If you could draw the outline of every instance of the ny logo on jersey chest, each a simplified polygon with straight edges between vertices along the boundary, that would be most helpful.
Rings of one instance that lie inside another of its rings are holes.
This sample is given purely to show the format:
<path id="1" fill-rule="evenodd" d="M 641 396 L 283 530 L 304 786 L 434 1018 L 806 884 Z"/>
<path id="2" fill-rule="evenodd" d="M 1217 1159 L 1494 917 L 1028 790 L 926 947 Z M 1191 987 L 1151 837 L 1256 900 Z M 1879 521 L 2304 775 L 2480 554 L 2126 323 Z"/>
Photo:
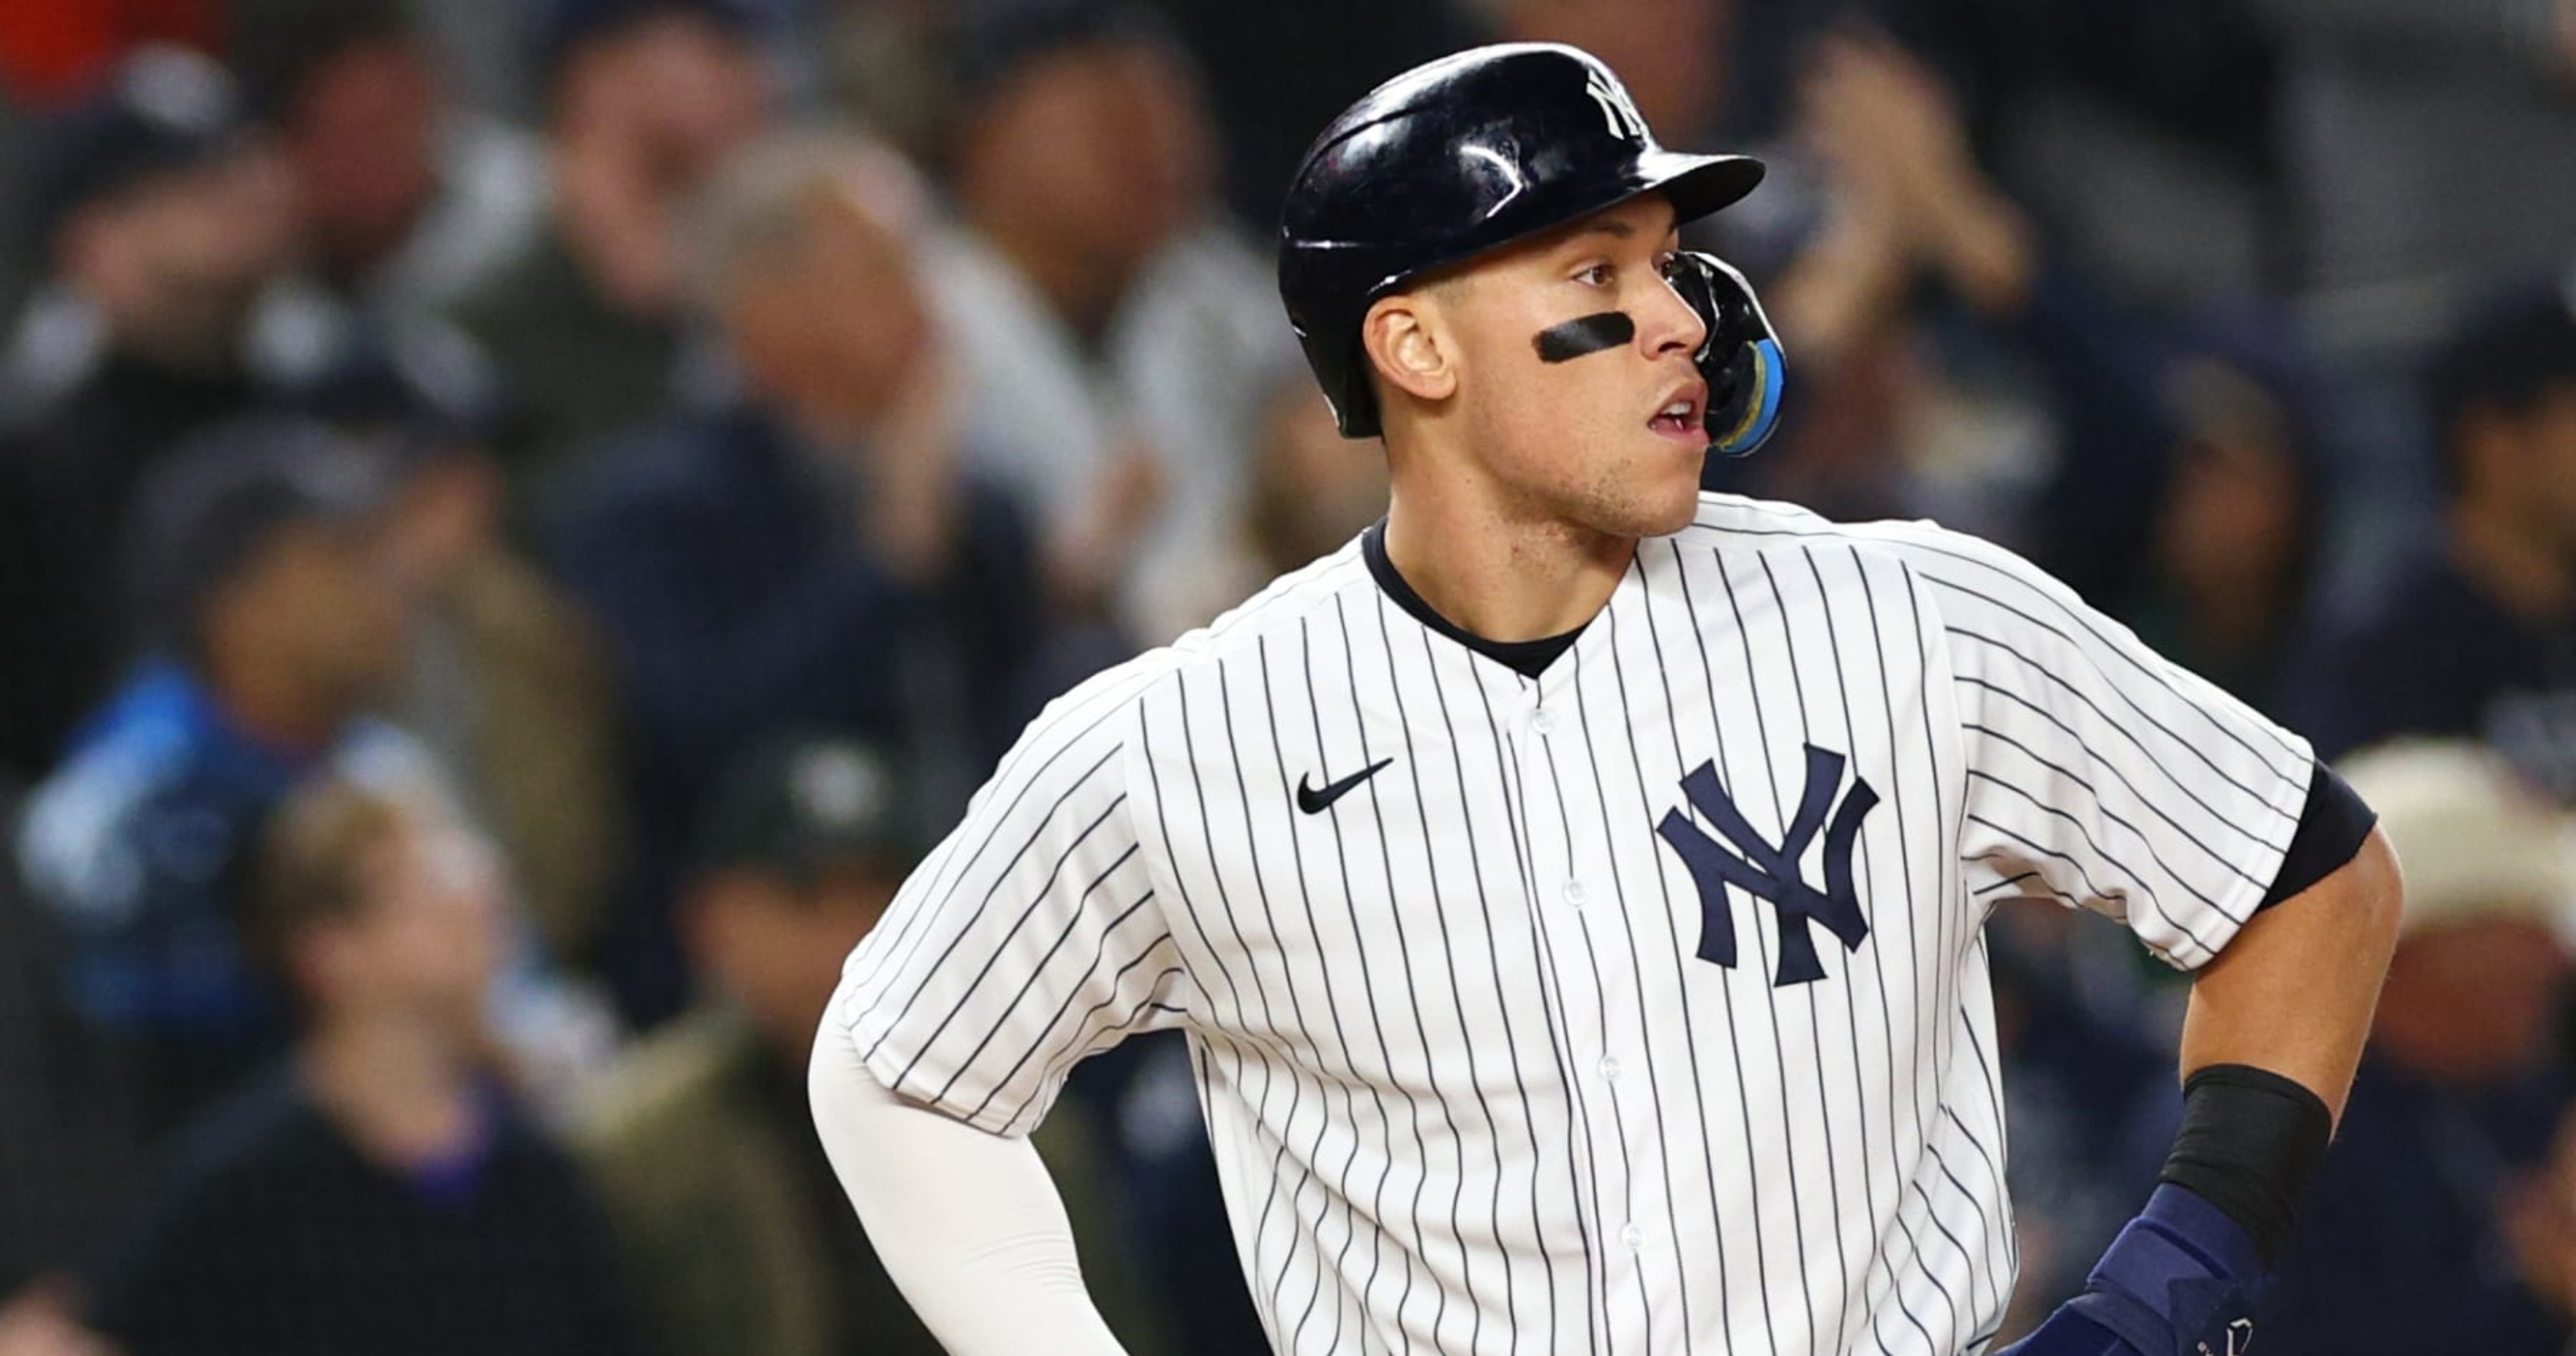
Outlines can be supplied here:
<path id="1" fill-rule="evenodd" d="M 1819 923 L 1852 953 L 1870 931 L 1858 902 L 1851 862 L 1863 821 L 1879 797 L 1858 774 L 1836 808 L 1846 761 L 1844 755 L 1806 745 L 1805 785 L 1796 814 L 1779 843 L 1768 843 L 1751 827 L 1718 779 L 1714 763 L 1706 760 L 1681 780 L 1685 802 L 1727 842 L 1722 847 L 1679 808 L 1666 810 L 1655 832 L 1677 854 L 1693 878 L 1701 903 L 1702 928 L 1697 957 L 1733 969 L 1738 949 L 1726 886 L 1732 885 L 1777 909 L 1781 945 L 1774 986 L 1804 984 L 1825 976 L 1808 924 Z M 1802 878 L 1799 863 L 1822 829 L 1824 884 L 1820 890 Z"/>

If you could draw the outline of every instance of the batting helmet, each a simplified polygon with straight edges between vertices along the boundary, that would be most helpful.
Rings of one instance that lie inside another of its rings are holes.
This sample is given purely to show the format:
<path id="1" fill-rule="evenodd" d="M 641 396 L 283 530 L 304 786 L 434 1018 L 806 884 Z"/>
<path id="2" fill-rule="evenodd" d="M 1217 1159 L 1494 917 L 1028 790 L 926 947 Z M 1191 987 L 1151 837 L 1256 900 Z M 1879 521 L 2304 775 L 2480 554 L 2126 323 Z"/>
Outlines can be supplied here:
<path id="1" fill-rule="evenodd" d="M 1763 163 L 1749 157 L 1678 154 L 1657 144 L 1618 78 L 1598 59 L 1571 46 L 1523 43 L 1477 47 L 1415 68 L 1378 87 L 1335 118 L 1304 155 L 1289 188 L 1281 228 L 1278 283 L 1292 324 L 1345 437 L 1368 437 L 1381 431 L 1360 339 L 1360 323 L 1375 301 L 1431 271 L 1655 191 L 1667 195 L 1680 222 L 1705 216 L 1744 198 L 1763 178 Z M 1716 336 L 1703 370 L 1741 367 L 1736 349 L 1766 341 L 1772 349 L 1760 368 L 1768 385 L 1749 400 L 1765 433 L 1777 401 L 1778 349 L 1747 290 L 1739 307 L 1703 307 L 1713 331 L 1730 318 L 1759 325 L 1761 334 Z M 1681 290 L 1696 305 L 1714 292 L 1686 283 Z M 1717 430 L 1722 396 L 1713 392 L 1710 424 Z M 1729 427 L 1744 422 L 1740 407 L 1726 413 Z"/>

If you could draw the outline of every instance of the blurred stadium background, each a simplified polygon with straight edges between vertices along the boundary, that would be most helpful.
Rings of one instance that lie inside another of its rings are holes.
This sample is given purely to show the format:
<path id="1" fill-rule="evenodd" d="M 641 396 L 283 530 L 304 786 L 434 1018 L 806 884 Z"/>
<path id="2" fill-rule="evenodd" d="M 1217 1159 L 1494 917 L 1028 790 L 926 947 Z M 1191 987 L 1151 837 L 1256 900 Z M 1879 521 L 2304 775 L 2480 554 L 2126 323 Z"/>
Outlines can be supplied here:
<path id="1" fill-rule="evenodd" d="M 1493 37 L 1574 41 L 1618 68 L 1665 143 L 1764 155 L 1770 182 L 1703 237 L 1761 285 L 1792 361 L 1783 435 L 1708 483 L 1849 517 L 1927 516 L 2020 549 L 2193 669 L 2310 736 L 2385 811 L 2415 905 L 2362 1082 L 2283 1276 L 2263 1353 L 2563 1353 L 2576 1320 L 2576 1166 L 2566 954 L 2576 798 L 2576 0 L 6 0 L 0 6 L 0 1033 L 0 1356 L 331 1351 L 813 1356 L 931 1351 L 850 1218 L 801 1112 L 804 1044 L 839 961 L 1030 713 L 1088 672 L 1205 621 L 1270 575 L 1335 548 L 1380 511 L 1376 451 L 1337 440 L 1286 329 L 1268 273 L 1277 198 L 1304 142 L 1351 97 L 1414 61 Z M 2013 900 L 1993 915 L 2026 1314 L 2063 1295 L 2144 1193 L 2171 1132 L 2181 984 L 2111 928 Z M 1155 1037 L 1086 1063 L 1041 1141 L 1065 1187 L 1102 1306 L 1139 1354 L 1261 1351 L 1206 1158 L 1183 1047 Z"/>

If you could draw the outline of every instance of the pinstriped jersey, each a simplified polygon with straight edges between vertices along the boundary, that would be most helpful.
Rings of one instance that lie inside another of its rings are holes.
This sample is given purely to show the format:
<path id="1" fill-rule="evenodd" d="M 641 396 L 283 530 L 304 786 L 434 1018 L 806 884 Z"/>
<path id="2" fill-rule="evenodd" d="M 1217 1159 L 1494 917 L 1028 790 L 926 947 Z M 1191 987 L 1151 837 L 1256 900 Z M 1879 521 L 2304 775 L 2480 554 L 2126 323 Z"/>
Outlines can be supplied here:
<path id="1" fill-rule="evenodd" d="M 1095 678 L 1046 710 L 850 961 L 834 1009 L 873 1075 L 905 1097 L 1005 1135 L 1035 1125 L 1077 1060 L 1139 1030 L 1185 1030 L 1246 1279 L 1281 1353 L 1735 1352 L 1949 1356 L 1989 1344 L 2016 1277 L 1983 919 L 2006 900 L 2044 900 L 2108 914 L 2172 964 L 2195 968 L 2221 950 L 2264 897 L 2299 817 L 2313 763 L 2306 745 L 2155 654 L 2020 558 L 1927 524 L 1836 525 L 1793 507 L 1710 494 L 1686 530 L 1643 542 L 1603 611 L 1534 679 L 1428 626 L 1387 596 L 1356 544 L 1280 581 L 1207 629 Z"/>

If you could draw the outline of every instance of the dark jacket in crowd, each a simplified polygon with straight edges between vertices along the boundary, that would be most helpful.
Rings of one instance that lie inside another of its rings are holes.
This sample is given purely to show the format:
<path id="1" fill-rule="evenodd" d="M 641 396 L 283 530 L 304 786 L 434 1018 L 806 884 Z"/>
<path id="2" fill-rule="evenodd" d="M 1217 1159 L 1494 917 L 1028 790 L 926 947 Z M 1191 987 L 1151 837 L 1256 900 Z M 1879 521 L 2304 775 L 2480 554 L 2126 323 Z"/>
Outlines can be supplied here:
<path id="1" fill-rule="evenodd" d="M 2522 1286 L 2502 1231 L 2503 1201 L 2521 1175 L 2539 1172 L 2566 1097 L 2556 1079 L 2537 1079 L 2477 1096 L 2439 1087 L 2366 1058 L 2328 1156 L 2308 1189 L 2279 1274 L 2264 1304 L 2263 1356 L 2389 1356 L 2425 1352 L 2476 1352 L 2484 1356 L 2559 1356 L 2570 1338 L 2569 1325 Z"/>
<path id="2" fill-rule="evenodd" d="M 632 314 L 605 298 L 573 257 L 557 227 L 551 225 L 459 301 L 449 318 L 488 355 L 506 387 L 508 414 L 491 440 L 523 509 L 542 500 L 579 450 L 622 435 L 661 414 L 681 366 L 682 340 L 677 326 L 665 318 Z"/>
<path id="3" fill-rule="evenodd" d="M 114 1232 L 77 1276 L 89 1323 L 130 1356 L 414 1356 L 628 1356 L 642 1350 L 602 1218 L 569 1159 L 495 1096 L 480 1140 L 451 1161 L 414 1171 L 394 1170 L 366 1156 L 317 1108 L 300 1077 L 282 1070 L 217 1108 L 182 1139 L 135 1214 Z"/>
<path id="4" fill-rule="evenodd" d="M 2288 722 L 2311 739 L 2320 756 L 2328 759 L 2399 734 L 2454 735 L 2486 739 L 2528 778 L 2576 804 L 2576 625 L 2542 626 L 2510 613 L 2436 551 L 2426 551 L 2413 560 L 2357 615 L 2327 620 L 2303 646 L 2292 668 L 2286 699 Z"/>
<path id="5" fill-rule="evenodd" d="M 911 807 L 927 842 L 943 837 L 1021 723 L 1021 676 L 1040 639 L 1043 613 L 1029 535 L 1002 493 L 971 481 L 964 493 L 955 562 L 947 577 L 922 587 L 892 576 L 865 547 L 855 486 L 841 480 L 826 455 L 797 445 L 769 418 L 742 410 L 675 420 L 607 450 L 596 479 L 568 493 L 554 555 L 563 578 L 600 622 L 624 716 L 636 862 L 603 964 L 630 1018 L 653 1021 L 676 1013 L 688 995 L 664 900 L 704 792 L 726 760 L 765 733 L 788 727 L 836 729 L 896 742 L 916 769 Z"/>
<path id="6" fill-rule="evenodd" d="M 778 1356 L 935 1356 L 943 1350 L 921 1325 L 875 1256 L 815 1137 L 801 1084 L 738 1017 L 712 1010 L 670 1022 L 632 1049 L 614 1073 L 594 1088 L 572 1128 L 571 1146 L 596 1184 L 621 1257 L 662 1356 L 722 1356 L 743 1351 Z"/>

